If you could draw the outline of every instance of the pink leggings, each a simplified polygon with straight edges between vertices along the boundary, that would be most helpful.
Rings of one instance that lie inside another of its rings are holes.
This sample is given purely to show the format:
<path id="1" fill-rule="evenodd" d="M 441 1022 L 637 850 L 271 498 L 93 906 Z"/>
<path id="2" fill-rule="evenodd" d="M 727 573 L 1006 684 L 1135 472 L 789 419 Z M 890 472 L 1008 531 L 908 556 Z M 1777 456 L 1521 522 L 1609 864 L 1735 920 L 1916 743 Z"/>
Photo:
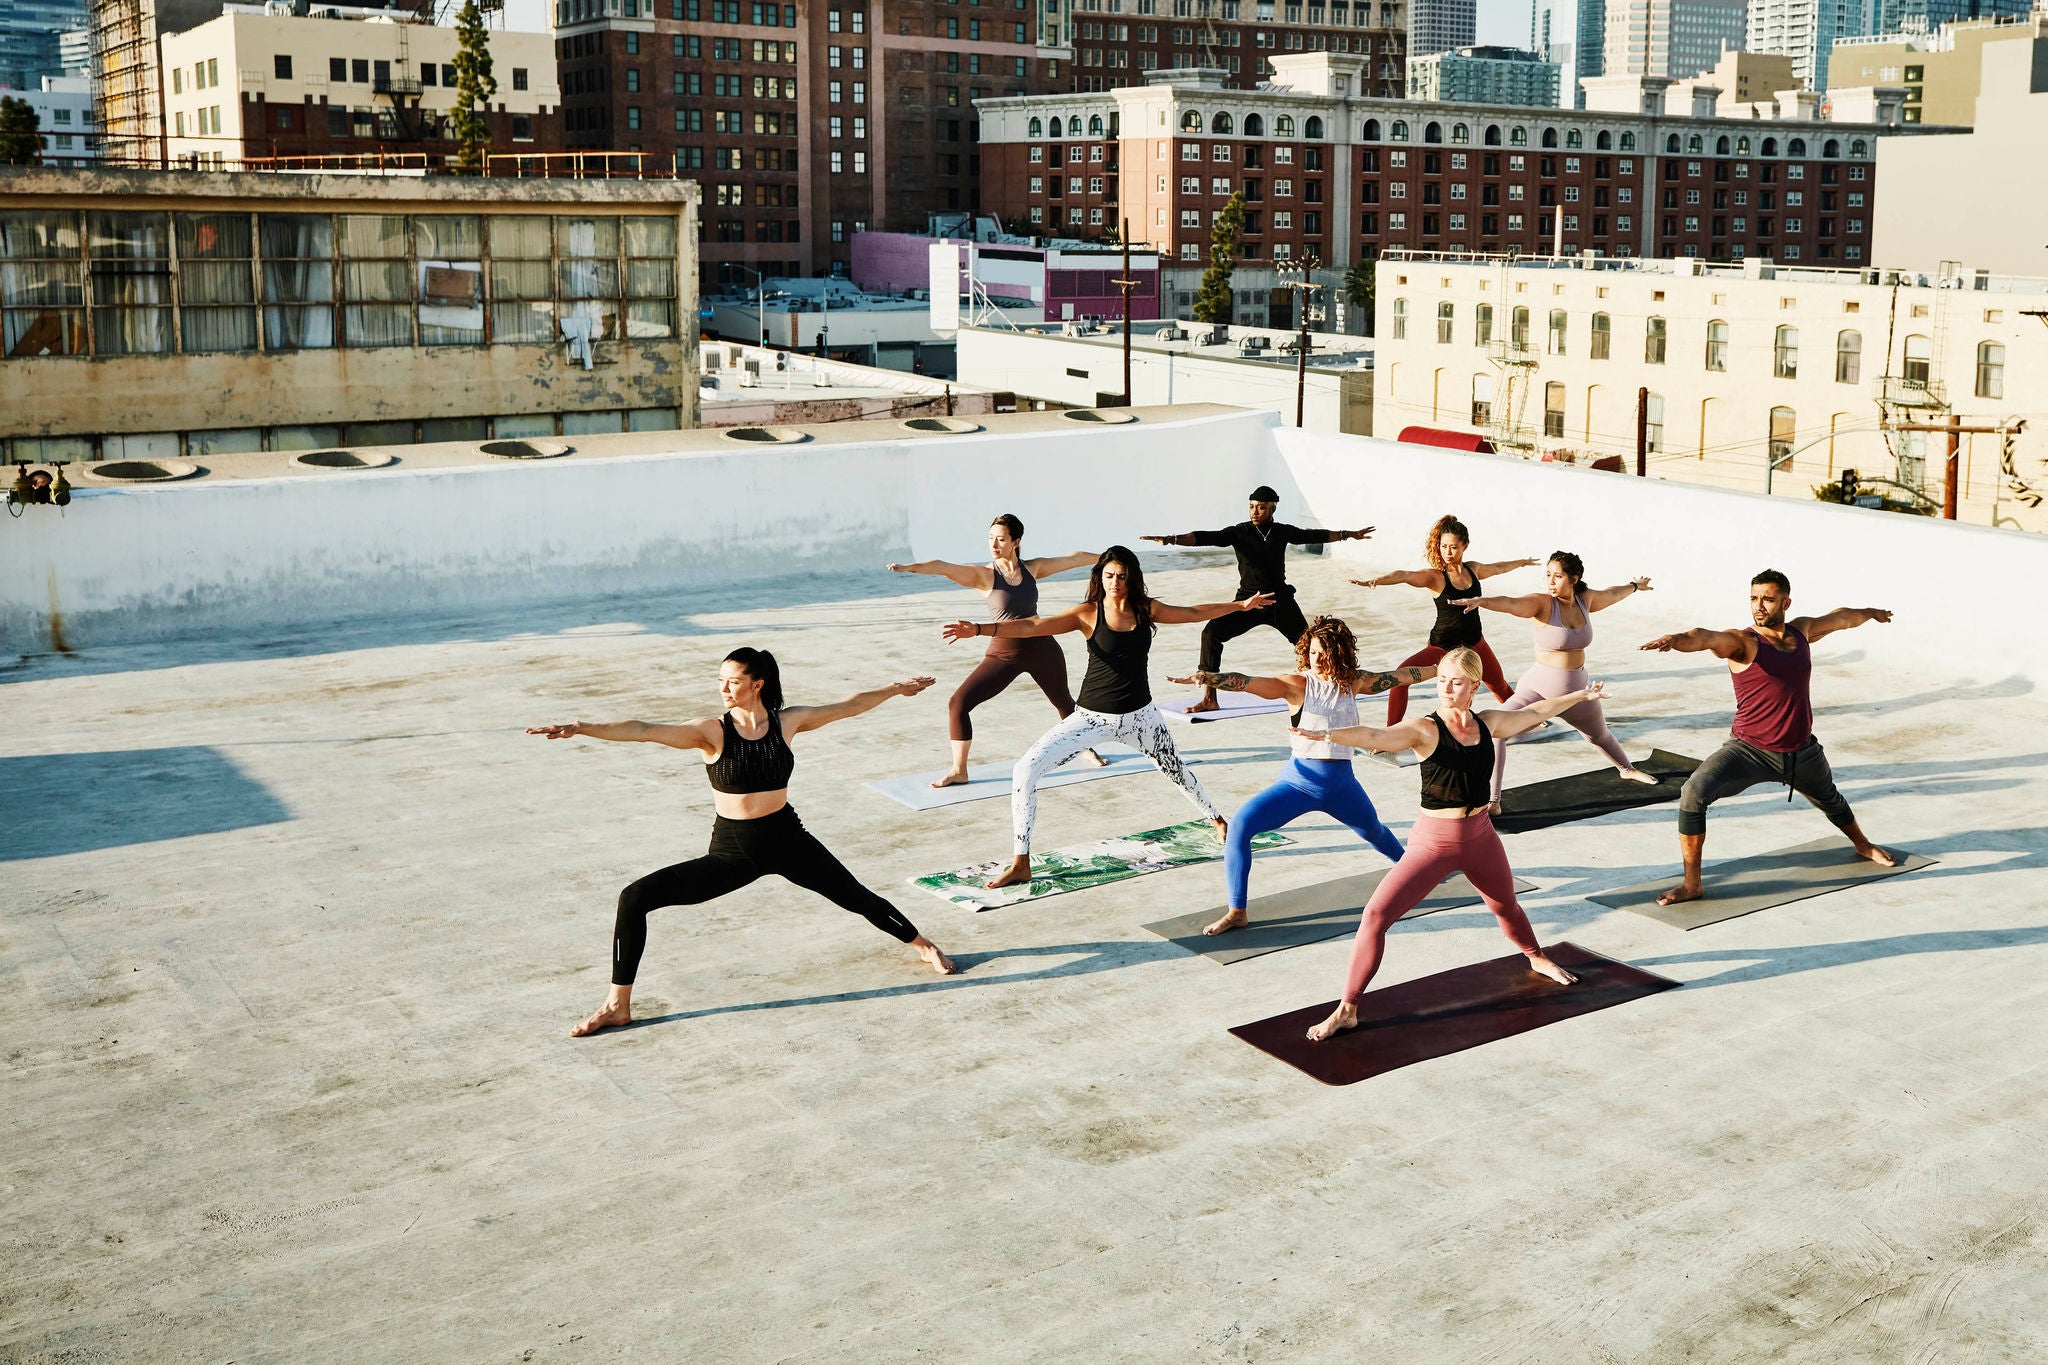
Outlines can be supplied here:
<path id="1" fill-rule="evenodd" d="M 1462 872 L 1478 890 L 1512 942 L 1531 957 L 1541 952 L 1529 922 L 1516 901 L 1513 876 L 1502 843 L 1488 815 L 1482 812 L 1460 820 L 1421 815 L 1414 822 L 1405 854 L 1381 881 L 1363 915 L 1354 944 L 1342 999 L 1355 1005 L 1380 964 L 1388 929 L 1450 876 Z"/>
<path id="2" fill-rule="evenodd" d="M 1533 665 L 1518 679 L 1516 692 L 1502 704 L 1505 710 L 1520 710 L 1536 702 L 1566 695 L 1587 686 L 1588 674 L 1584 668 L 1569 670 L 1543 665 Z M 1560 718 L 1578 730 L 1621 771 L 1633 766 L 1619 742 L 1608 729 L 1600 701 L 1581 701 L 1561 714 Z M 1494 740 L 1495 758 L 1491 781 L 1491 795 L 1494 802 L 1501 799 L 1508 741 Z"/>
<path id="3" fill-rule="evenodd" d="M 1510 697 L 1510 691 L 1503 670 L 1483 637 L 1473 648 L 1480 657 L 1483 669 L 1482 684 L 1491 690 L 1503 703 Z M 1408 703 L 1409 688 L 1404 685 L 1390 689 L 1388 695 L 1387 727 L 1398 725 L 1404 718 Z M 1399 668 L 1436 664 L 1450 651 L 1432 644 L 1403 660 Z"/>

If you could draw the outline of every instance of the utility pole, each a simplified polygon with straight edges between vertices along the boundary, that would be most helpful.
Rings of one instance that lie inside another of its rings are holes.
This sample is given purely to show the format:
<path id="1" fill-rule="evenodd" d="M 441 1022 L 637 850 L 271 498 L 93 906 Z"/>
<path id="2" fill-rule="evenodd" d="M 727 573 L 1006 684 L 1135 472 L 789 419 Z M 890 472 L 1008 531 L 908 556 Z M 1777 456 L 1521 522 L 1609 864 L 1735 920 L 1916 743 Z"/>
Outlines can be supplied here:
<path id="1" fill-rule="evenodd" d="M 1132 276 L 1130 260 L 1129 223 L 1127 216 L 1121 220 L 1122 255 L 1122 277 L 1113 282 L 1119 290 L 1122 298 L 1122 336 L 1123 396 L 1124 406 L 1129 407 L 1133 404 L 1132 381 L 1132 341 L 1131 296 L 1138 283 Z"/>
<path id="2" fill-rule="evenodd" d="M 1639 387 L 1636 414 L 1636 472 L 1638 477 L 1646 477 L 1647 469 L 1647 401 L 1649 392 L 1646 387 Z"/>
<path id="3" fill-rule="evenodd" d="M 1283 278 L 1280 287 L 1296 291 L 1300 313 L 1300 332 L 1298 342 L 1296 423 L 1298 428 L 1305 426 L 1305 398 L 1306 364 L 1311 345 L 1309 328 L 1312 319 L 1320 319 L 1322 313 L 1313 296 L 1323 287 L 1312 282 L 1312 274 L 1323 265 L 1319 258 L 1312 255 L 1295 262 L 1283 262 L 1277 268 L 1277 273 L 1293 278 Z"/>
<path id="4" fill-rule="evenodd" d="M 1944 483 L 1943 518 L 1950 520 L 1958 520 L 1959 470 L 1960 435 L 1965 434 L 2001 434 L 2023 428 L 2024 423 L 2003 422 L 1993 425 L 1963 425 L 1960 415 L 1951 415 L 1945 423 L 1893 422 L 1884 424 L 1883 430 L 1903 432 L 1929 432 L 1946 433 L 1948 440 Z"/>

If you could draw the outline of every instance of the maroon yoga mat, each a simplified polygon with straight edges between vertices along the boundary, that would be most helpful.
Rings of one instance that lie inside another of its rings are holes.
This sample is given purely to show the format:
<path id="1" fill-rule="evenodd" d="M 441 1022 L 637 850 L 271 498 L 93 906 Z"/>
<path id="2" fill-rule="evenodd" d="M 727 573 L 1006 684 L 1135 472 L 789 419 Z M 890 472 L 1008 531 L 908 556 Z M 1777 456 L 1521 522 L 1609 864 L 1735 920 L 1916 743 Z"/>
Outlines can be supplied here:
<path id="1" fill-rule="evenodd" d="M 1327 1085 L 1348 1085 L 1418 1062 L 1440 1057 L 1654 994 L 1681 984 L 1565 942 L 1548 946 L 1549 957 L 1579 977 L 1569 988 L 1533 973 L 1520 953 L 1449 970 L 1365 994 L 1359 1002 L 1360 1026 L 1318 1044 L 1307 1041 L 1304 1033 L 1334 1010 L 1336 1001 L 1307 1007 L 1228 1030 L 1243 1041 Z"/>

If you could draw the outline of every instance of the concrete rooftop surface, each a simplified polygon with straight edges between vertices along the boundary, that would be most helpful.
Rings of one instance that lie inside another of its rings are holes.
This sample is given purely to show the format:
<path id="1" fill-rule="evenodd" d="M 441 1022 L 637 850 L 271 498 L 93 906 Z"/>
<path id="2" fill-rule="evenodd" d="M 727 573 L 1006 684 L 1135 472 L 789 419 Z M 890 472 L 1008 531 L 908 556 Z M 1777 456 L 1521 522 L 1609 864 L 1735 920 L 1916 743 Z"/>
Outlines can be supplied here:
<path id="1" fill-rule="evenodd" d="M 1984 664 L 1965 635 L 1913 675 L 1873 652 L 1875 625 L 1817 646 L 1817 731 L 1871 836 L 1939 859 L 1932 868 L 1685 933 L 1585 898 L 1676 869 L 1675 811 L 1669 804 L 1506 838 L 1535 929 L 1683 981 L 1681 988 L 1342 1088 L 1323 1088 L 1224 1031 L 1337 994 L 1349 937 L 1219 967 L 1138 927 L 1224 901 L 1220 862 L 975 916 L 905 882 L 1008 853 L 1006 800 L 912 813 L 860 784 L 944 763 L 946 695 L 981 651 L 941 643 L 939 622 L 980 612 L 974 593 L 882 572 L 876 567 L 698 590 L 112 643 L 6 668 L 0 903 L 0 1361 L 691 1360 L 2027 1361 L 2048 1358 L 2047 923 L 2048 707 L 2030 677 Z M 742 642 L 775 650 L 796 703 L 932 672 L 940 687 L 798 740 L 792 802 L 813 831 L 962 964 L 942 980 L 864 922 L 779 881 L 652 917 L 631 1030 L 574 1041 L 565 1032 L 603 1000 L 617 889 L 706 847 L 712 799 L 693 754 L 524 735 L 539 722 L 714 715 L 717 661 Z M 1662 592 L 1602 613 L 1591 658 L 1625 747 L 1709 753 L 1733 710 L 1726 671 L 1708 656 L 1640 655 L 1634 644 L 1701 621 Z M 1432 613 L 1425 592 L 1347 587 L 1362 567 L 1412 566 L 1419 521 L 1349 559 L 1293 557 L 1303 605 L 1349 617 L 1376 664 L 1419 648 Z M 1044 792 L 1040 851 L 1192 818 L 1172 786 L 1146 773 Z M 1226 811 L 1269 783 L 1285 759 L 1284 716 L 1176 729 Z M 1398 925 L 1376 988 L 1513 951 L 1477 905 Z M 1713 807 L 1708 865 L 1829 834 L 1809 805 L 1766 787 Z M 1254 895 L 1384 866 L 1328 817 L 1310 816 L 1254 864 Z M 1053 716 L 1026 681 L 977 712 L 976 761 L 1016 756 Z M 1221 600 L 1235 585 L 1225 558 L 1151 557 L 1165 601 Z M 1601 767 L 1575 737 L 1516 748 L 1511 784 Z M 1359 777 L 1398 835 L 1416 818 L 1416 773 L 1360 761 Z M 1269 630 L 1233 642 L 1229 667 L 1277 671 L 1292 652 Z M 1153 679 L 1195 663 L 1196 628 L 1163 629 Z M 1495 530 L 1474 555 L 1545 554 L 1553 535 Z M 1510 677 L 1529 660 L 1519 622 L 1487 620 Z M 1731 626 L 1751 567 L 1702 556 L 1700 574 L 1725 577 Z M 1854 598 L 1848 567 L 1803 608 Z M 1048 603 L 1076 601 L 1084 575 L 1049 581 Z M 1048 525 L 1032 552 L 1074 548 Z M 1596 583 L 1636 570 L 1604 554 Z M 1234 482 L 1211 525 L 1240 514 Z"/>

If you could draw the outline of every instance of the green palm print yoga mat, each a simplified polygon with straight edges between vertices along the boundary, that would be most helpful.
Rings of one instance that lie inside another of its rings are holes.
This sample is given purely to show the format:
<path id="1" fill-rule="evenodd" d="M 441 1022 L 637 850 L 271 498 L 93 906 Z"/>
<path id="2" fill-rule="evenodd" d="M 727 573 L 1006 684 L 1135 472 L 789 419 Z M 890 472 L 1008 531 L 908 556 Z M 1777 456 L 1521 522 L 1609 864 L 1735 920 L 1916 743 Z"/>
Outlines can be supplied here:
<path id="1" fill-rule="evenodd" d="M 985 863 L 950 872 L 912 878 L 912 884 L 942 898 L 978 912 L 1063 893 L 1087 889 L 1162 870 L 1220 860 L 1224 852 L 1208 822 L 1192 821 L 1033 857 L 1034 874 L 1030 882 L 991 890 L 982 884 L 1007 865 L 1007 861 Z M 1294 842 L 1281 834 L 1270 832 L 1253 837 L 1253 850 L 1276 847 Z"/>

